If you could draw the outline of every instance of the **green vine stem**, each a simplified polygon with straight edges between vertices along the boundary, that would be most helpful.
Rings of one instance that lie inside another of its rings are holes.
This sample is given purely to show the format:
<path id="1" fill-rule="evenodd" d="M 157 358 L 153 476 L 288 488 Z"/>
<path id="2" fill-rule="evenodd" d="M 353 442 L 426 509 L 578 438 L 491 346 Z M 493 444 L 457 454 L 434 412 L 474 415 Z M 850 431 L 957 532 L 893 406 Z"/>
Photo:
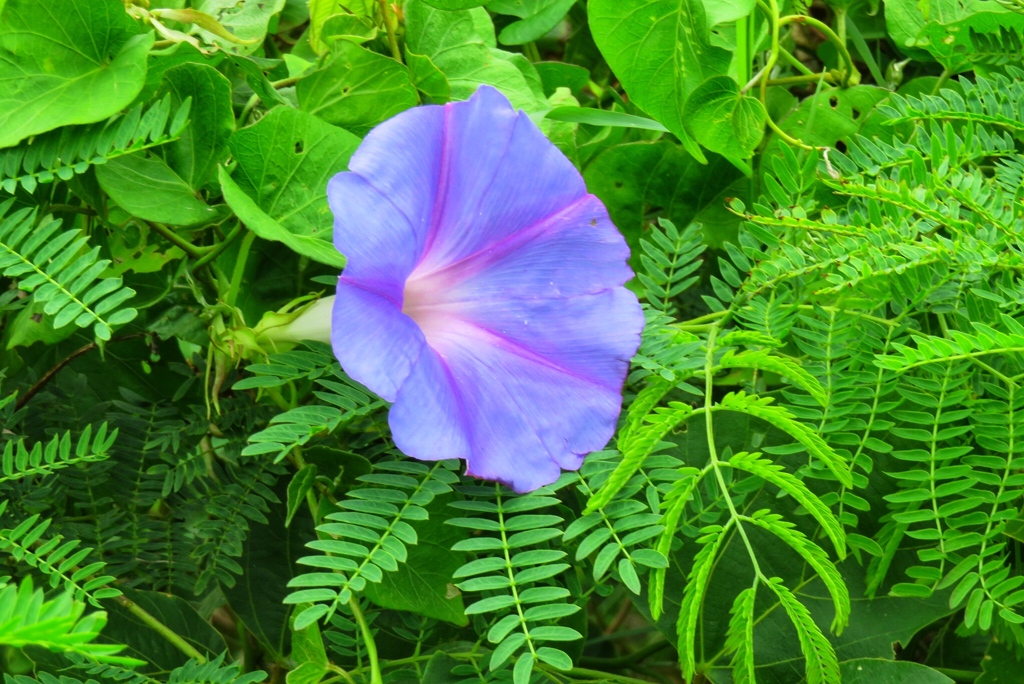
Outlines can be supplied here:
<path id="1" fill-rule="evenodd" d="M 225 296 L 225 302 L 230 306 L 234 306 L 241 288 L 241 284 L 248 256 L 256 236 L 255 233 L 248 232 L 242 240 L 233 270 L 228 291 Z"/>
<path id="2" fill-rule="evenodd" d="M 842 80 L 842 86 L 847 87 L 858 84 L 860 80 L 860 74 L 855 66 L 851 55 L 845 43 L 828 25 L 812 17 L 804 15 L 789 15 L 778 20 L 778 28 L 793 23 L 810 25 L 818 29 L 831 41 L 836 44 L 837 49 L 847 67 Z"/>
<path id="3" fill-rule="evenodd" d="M 780 45 L 779 50 L 780 58 L 802 74 L 807 75 L 814 75 L 816 78 L 818 75 L 810 70 L 805 64 L 798 59 L 788 50 Z"/>
<path id="4" fill-rule="evenodd" d="M 242 232 L 243 227 L 240 221 L 235 226 L 222 241 L 212 246 L 206 254 L 196 261 L 193 268 L 197 269 L 206 265 L 218 257 L 237 237 Z"/>
<path id="5" fill-rule="evenodd" d="M 159 223 L 154 223 L 146 222 L 147 226 L 176 246 L 183 250 L 186 254 L 192 258 L 199 259 L 213 249 L 212 247 L 203 247 L 197 246 L 186 240 L 179 235 L 172 229 Z"/>
<path id="6" fill-rule="evenodd" d="M 388 4 L 388 0 L 377 0 L 381 8 L 383 22 L 387 35 L 390 50 L 394 59 L 400 63 L 403 61 L 401 51 L 398 45 L 396 35 L 397 23 L 397 19 L 391 11 Z"/>

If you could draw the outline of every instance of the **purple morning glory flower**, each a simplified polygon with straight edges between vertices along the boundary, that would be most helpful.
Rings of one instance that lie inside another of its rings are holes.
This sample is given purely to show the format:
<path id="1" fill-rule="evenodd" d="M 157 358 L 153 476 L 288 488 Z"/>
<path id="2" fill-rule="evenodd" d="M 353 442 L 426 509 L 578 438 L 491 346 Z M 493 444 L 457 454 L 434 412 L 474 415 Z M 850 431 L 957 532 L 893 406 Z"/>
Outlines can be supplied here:
<path id="1" fill-rule="evenodd" d="M 563 469 L 577 469 L 586 454 L 604 447 L 614 432 L 627 365 L 638 346 L 644 319 L 636 297 L 621 285 L 631 278 L 628 247 L 599 200 L 588 193 L 579 172 L 523 112 L 517 112 L 494 88 L 481 87 L 469 101 L 411 109 L 371 130 L 349 163 L 350 171 L 333 177 L 327 191 L 335 220 L 334 244 L 348 259 L 333 306 L 331 342 L 346 373 L 392 403 L 388 419 L 397 447 L 411 457 L 426 460 L 464 458 L 468 474 L 505 483 L 521 493 L 555 481 Z"/>

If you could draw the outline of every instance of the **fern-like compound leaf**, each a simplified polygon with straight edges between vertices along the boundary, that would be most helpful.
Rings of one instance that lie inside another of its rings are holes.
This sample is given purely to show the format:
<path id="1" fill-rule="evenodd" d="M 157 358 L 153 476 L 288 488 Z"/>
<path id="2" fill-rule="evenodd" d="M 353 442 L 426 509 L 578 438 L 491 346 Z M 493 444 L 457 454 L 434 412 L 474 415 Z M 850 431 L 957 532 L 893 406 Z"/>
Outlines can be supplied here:
<path id="1" fill-rule="evenodd" d="M 850 611 L 850 597 L 846 584 L 835 565 L 829 560 L 823 549 L 808 538 L 791 523 L 783 519 L 780 515 L 761 510 L 746 518 L 755 525 L 772 533 L 800 555 L 804 560 L 819 576 L 832 597 L 835 615 L 831 628 L 836 634 L 840 634 L 849 621 Z"/>
<path id="2" fill-rule="evenodd" d="M 839 482 L 849 487 L 853 484 L 849 469 L 843 458 L 819 435 L 806 425 L 799 421 L 783 407 L 772 405 L 773 399 L 769 397 L 758 397 L 739 392 L 727 394 L 715 408 L 742 412 L 765 421 L 786 432 L 806 448 L 809 453 L 822 461 Z"/>
<path id="3" fill-rule="evenodd" d="M 640 467 L 647 456 L 651 454 L 667 433 L 685 421 L 693 414 L 694 410 L 690 405 L 680 402 L 671 402 L 668 407 L 655 409 L 654 415 L 648 415 L 643 425 L 634 429 L 626 443 L 622 448 L 622 459 L 603 487 L 588 503 L 586 513 L 605 507 Z"/>
<path id="4" fill-rule="evenodd" d="M 112 159 L 162 145 L 178 139 L 188 122 L 191 98 L 185 100 L 172 117 L 171 112 L 171 99 L 168 95 L 146 108 L 142 103 L 127 112 L 100 123 L 65 127 L 33 137 L 13 147 L 0 149 L 0 187 L 12 195 L 19 185 L 30 194 L 40 184 L 50 183 L 57 179 L 66 181 L 96 165 L 102 164 Z"/>
<path id="5" fill-rule="evenodd" d="M 482 530 L 485 534 L 459 541 L 452 549 L 473 553 L 476 557 L 456 571 L 455 578 L 465 578 L 456 585 L 464 592 L 479 592 L 483 596 L 466 607 L 466 615 L 489 615 L 493 621 L 486 639 L 495 646 L 490 663 L 491 671 L 499 671 L 511 657 L 517 656 L 516 669 L 526 658 L 531 670 L 534 657 L 549 663 L 572 663 L 569 657 L 562 649 L 542 643 L 575 641 L 583 637 L 575 629 L 552 622 L 576 613 L 580 606 L 564 601 L 571 593 L 555 580 L 571 566 L 563 561 L 566 552 L 548 547 L 548 541 L 562 537 L 562 517 L 553 513 L 540 513 L 559 503 L 551 487 L 543 487 L 527 495 L 510 497 L 496 485 L 493 497 L 479 495 L 471 499 L 450 504 L 454 508 L 477 515 L 447 519 L 446 524 L 468 529 Z"/>
<path id="6" fill-rule="evenodd" d="M 52 318 L 54 328 L 61 328 L 72 323 L 81 328 L 92 326 L 95 336 L 101 340 L 109 340 L 114 327 L 130 322 L 137 316 L 137 310 L 122 306 L 135 295 L 134 290 L 122 286 L 121 277 L 100 277 L 111 261 L 99 258 L 99 247 L 86 250 L 89 238 L 78 229 L 60 231 L 61 222 L 46 217 L 37 226 L 35 210 L 21 209 L 8 214 L 14 199 L 0 205 L 0 274 L 17 279 L 18 288 L 33 295 L 34 301 L 44 307 L 44 313 Z"/>
<path id="7" fill-rule="evenodd" d="M 726 649 L 732 652 L 732 671 L 734 684 L 757 684 L 753 644 L 753 630 L 755 622 L 755 609 L 757 584 L 744 590 L 735 597 L 732 607 L 726 642 Z"/>
<path id="8" fill-rule="evenodd" d="M 675 300 L 699 280 L 699 275 L 694 275 L 703 262 L 699 259 L 705 249 L 701 225 L 694 223 L 681 232 L 672 222 L 660 218 L 658 226 L 652 226 L 649 235 L 641 241 L 643 253 L 639 256 L 645 270 L 637 275 L 644 288 L 645 299 L 654 307 L 668 314 L 676 308 Z"/>
<path id="9" fill-rule="evenodd" d="M 719 551 L 732 520 L 727 526 L 708 526 L 701 530 L 701 536 L 697 541 L 703 545 L 694 558 L 684 591 L 677 623 L 678 649 L 683 678 L 689 680 L 694 676 L 696 668 L 695 642 L 699 615 Z"/>
<path id="10" fill-rule="evenodd" d="M 419 540 L 409 521 L 427 520 L 428 514 L 426 508 L 437 495 L 449 492 L 458 479 L 452 471 L 456 464 L 449 462 L 439 462 L 429 466 L 417 462 L 402 460 L 375 464 L 375 472 L 358 478 L 367 486 L 355 488 L 337 505 L 341 510 L 326 516 L 327 522 L 317 527 L 318 539 L 307 543 L 306 547 L 320 553 L 299 559 L 298 564 L 318 569 L 292 578 L 288 586 L 295 589 L 284 601 L 290 604 L 313 604 L 295 616 L 296 629 L 302 629 L 323 618 L 329 620 L 341 604 L 347 604 L 354 594 L 362 591 L 367 582 L 381 582 L 384 572 L 394 572 L 408 556 L 406 545 L 415 545 Z"/>
<path id="11" fill-rule="evenodd" d="M 45 476 L 61 469 L 81 464 L 101 461 L 110 457 L 109 451 L 117 437 L 116 429 L 107 434 L 107 426 L 105 422 L 98 429 L 94 438 L 92 434 L 92 426 L 86 426 L 73 452 L 70 431 L 54 437 L 44 446 L 40 443 L 33 444 L 30 450 L 23 441 L 8 441 L 5 445 L 0 461 L 0 485 L 17 480 L 35 476 Z"/>
<path id="12" fill-rule="evenodd" d="M 86 604 L 75 597 L 74 590 L 65 590 L 50 599 L 45 598 L 43 590 L 34 588 L 31 577 L 25 577 L 19 586 L 12 584 L 0 585 L 0 645 L 16 648 L 34 646 L 54 651 L 84 656 L 92 661 L 129 666 L 146 664 L 138 659 L 116 655 L 125 648 L 121 645 L 95 642 L 107 621 L 107 613 L 100 611 L 85 614 Z M 5 675 L 8 682 L 15 678 Z"/>
<path id="13" fill-rule="evenodd" d="M 839 666 L 835 652 L 831 644 L 815 623 L 809 611 L 778 578 L 772 578 L 767 585 L 775 594 L 796 629 L 801 649 L 805 659 L 805 671 L 808 684 L 831 684 L 841 681 Z"/>
<path id="14" fill-rule="evenodd" d="M 295 447 L 304 445 L 319 434 L 328 434 L 356 418 L 383 407 L 384 403 L 348 377 L 325 346 L 311 346 L 310 351 L 296 350 L 270 356 L 266 363 L 249 365 L 248 370 L 255 375 L 236 382 L 232 389 L 253 389 L 277 387 L 285 383 L 307 378 L 313 380 L 316 386 L 313 395 L 325 403 L 293 408 L 272 418 L 268 427 L 251 435 L 241 454 L 247 457 L 273 453 L 278 463 Z"/>
<path id="15" fill-rule="evenodd" d="M 791 496 L 815 518 L 832 542 L 840 558 L 844 558 L 846 554 L 845 534 L 841 524 L 829 508 L 813 493 L 806 486 L 801 479 L 787 472 L 783 467 L 763 458 L 757 453 L 739 452 L 729 460 L 731 466 L 745 471 L 775 485 Z"/>
<path id="16" fill-rule="evenodd" d="M 719 368 L 746 368 L 776 373 L 787 378 L 795 385 L 803 389 L 809 394 L 821 405 L 826 405 L 828 400 L 827 396 L 819 381 L 792 359 L 763 351 L 745 351 L 737 353 L 730 349 L 718 362 Z"/>

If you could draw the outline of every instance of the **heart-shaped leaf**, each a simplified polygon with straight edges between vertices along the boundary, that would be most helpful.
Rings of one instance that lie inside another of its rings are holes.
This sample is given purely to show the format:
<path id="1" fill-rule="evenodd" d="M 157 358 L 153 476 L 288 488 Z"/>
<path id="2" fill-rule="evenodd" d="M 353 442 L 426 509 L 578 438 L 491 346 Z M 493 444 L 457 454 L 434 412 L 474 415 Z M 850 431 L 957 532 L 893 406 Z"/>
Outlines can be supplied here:
<path id="1" fill-rule="evenodd" d="M 703 147 L 727 157 L 742 159 L 749 158 L 763 138 L 767 116 L 765 108 L 759 100 L 741 93 L 736 82 L 730 76 L 715 76 L 706 80 L 690 95 L 683 110 L 683 117 L 687 130 Z"/>

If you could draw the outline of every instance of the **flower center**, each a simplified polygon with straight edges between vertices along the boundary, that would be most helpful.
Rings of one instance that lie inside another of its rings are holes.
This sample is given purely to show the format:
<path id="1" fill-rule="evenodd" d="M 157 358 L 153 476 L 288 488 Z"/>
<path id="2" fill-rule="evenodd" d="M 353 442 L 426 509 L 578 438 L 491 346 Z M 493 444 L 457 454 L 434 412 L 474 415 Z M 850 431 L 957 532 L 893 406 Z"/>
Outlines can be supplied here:
<path id="1" fill-rule="evenodd" d="M 436 349 L 447 331 L 452 332 L 462 322 L 457 319 L 459 304 L 445 300 L 445 294 L 450 292 L 454 283 L 442 273 L 428 273 L 418 274 L 416 269 L 407 279 L 404 287 L 402 311 L 416 322 L 423 332 L 429 344 Z"/>

